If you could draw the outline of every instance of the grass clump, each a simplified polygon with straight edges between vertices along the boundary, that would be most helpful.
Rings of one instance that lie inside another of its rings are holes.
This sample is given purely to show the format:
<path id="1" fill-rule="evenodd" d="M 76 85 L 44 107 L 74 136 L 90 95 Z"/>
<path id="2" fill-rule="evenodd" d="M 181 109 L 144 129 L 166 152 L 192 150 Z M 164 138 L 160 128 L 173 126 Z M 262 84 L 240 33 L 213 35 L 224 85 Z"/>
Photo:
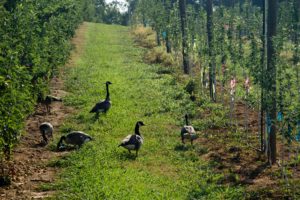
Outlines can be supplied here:
<path id="1" fill-rule="evenodd" d="M 174 66 L 175 64 L 175 62 L 171 54 L 168 54 L 164 48 L 160 47 L 155 47 L 146 52 L 144 56 L 144 60 L 146 63 L 153 64 L 161 64 L 167 67 Z"/>
<path id="2" fill-rule="evenodd" d="M 140 26 L 136 26 L 132 31 L 133 36 L 134 34 L 134 40 L 138 45 L 142 47 L 151 49 L 158 45 L 156 45 L 156 43 L 155 34 L 153 30 L 149 27 L 147 28 Z"/>

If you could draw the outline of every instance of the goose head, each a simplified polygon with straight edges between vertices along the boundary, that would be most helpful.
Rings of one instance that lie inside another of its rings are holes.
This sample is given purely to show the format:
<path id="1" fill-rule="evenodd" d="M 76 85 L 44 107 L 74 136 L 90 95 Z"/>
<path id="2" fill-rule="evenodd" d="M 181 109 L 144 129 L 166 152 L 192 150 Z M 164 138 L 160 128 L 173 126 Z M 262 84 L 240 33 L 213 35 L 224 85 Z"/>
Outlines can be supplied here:
<path id="1" fill-rule="evenodd" d="M 109 81 L 108 81 L 104 84 L 108 85 L 113 84 Z"/>
<path id="2" fill-rule="evenodd" d="M 141 126 L 145 126 L 145 125 L 142 121 L 138 121 L 136 124 L 136 125 Z"/>
<path id="3" fill-rule="evenodd" d="M 60 139 L 60 140 L 57 145 L 57 150 L 60 150 L 64 147 L 63 142 L 64 141 L 66 140 L 66 136 L 62 136 Z"/>

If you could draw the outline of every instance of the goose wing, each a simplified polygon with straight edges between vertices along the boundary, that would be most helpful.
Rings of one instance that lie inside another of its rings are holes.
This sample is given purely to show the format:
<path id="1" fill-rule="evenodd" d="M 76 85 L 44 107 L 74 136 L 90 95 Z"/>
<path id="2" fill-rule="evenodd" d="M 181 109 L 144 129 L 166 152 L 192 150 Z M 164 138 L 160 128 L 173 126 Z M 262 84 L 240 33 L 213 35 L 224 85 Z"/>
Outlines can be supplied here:
<path id="1" fill-rule="evenodd" d="M 92 137 L 91 137 L 87 135 L 83 135 L 82 134 L 81 139 L 83 142 L 84 143 L 92 140 Z"/>
<path id="2" fill-rule="evenodd" d="M 136 139 L 138 143 L 140 143 L 141 146 L 143 143 L 143 137 L 139 135 L 136 135 Z"/>
<path id="3" fill-rule="evenodd" d="M 110 101 L 105 101 L 107 100 L 100 102 L 99 102 L 94 106 L 90 112 L 90 113 L 97 112 L 101 112 L 106 111 L 110 108 L 111 104 Z"/>
<path id="4" fill-rule="evenodd" d="M 182 134 L 187 133 L 191 134 L 195 134 L 196 132 L 194 128 L 192 127 L 194 126 L 184 126 L 181 131 Z"/>
<path id="5" fill-rule="evenodd" d="M 87 134 L 81 131 L 74 131 L 70 133 L 69 133 L 66 138 L 66 143 L 76 145 L 80 145 L 88 141 L 92 140 L 92 138 Z"/>
<path id="6" fill-rule="evenodd" d="M 119 146 L 121 146 L 127 149 L 132 150 L 136 150 L 140 148 L 143 142 L 143 140 L 141 136 L 137 135 L 133 134 L 135 135 L 129 135 L 125 138 L 124 138 L 122 142 Z"/>
<path id="7" fill-rule="evenodd" d="M 42 123 L 39 127 L 40 131 L 43 132 L 44 131 L 48 133 L 52 133 L 53 132 L 53 128 L 52 124 L 49 123 L 49 122 L 46 122 Z"/>
<path id="8" fill-rule="evenodd" d="M 134 135 L 129 135 L 125 137 L 122 141 L 120 145 L 121 146 L 125 146 L 129 144 L 131 144 L 133 139 L 132 139 Z"/>

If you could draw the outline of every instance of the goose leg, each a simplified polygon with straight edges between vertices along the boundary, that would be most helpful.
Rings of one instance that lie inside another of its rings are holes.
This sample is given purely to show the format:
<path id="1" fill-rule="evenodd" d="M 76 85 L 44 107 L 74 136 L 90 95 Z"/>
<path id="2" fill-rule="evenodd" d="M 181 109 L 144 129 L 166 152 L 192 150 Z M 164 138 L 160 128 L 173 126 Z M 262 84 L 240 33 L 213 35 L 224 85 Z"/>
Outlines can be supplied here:
<path id="1" fill-rule="evenodd" d="M 184 139 L 184 137 L 181 138 L 183 144 L 185 144 Z"/>
<path id="2" fill-rule="evenodd" d="M 47 137 L 46 136 L 44 131 L 42 134 L 43 139 L 46 144 L 48 143 Z"/>
<path id="3" fill-rule="evenodd" d="M 47 115 L 48 111 L 47 104 L 44 104 L 43 106 L 45 110 L 44 115 Z"/>
<path id="4" fill-rule="evenodd" d="M 138 157 L 138 150 L 136 150 L 136 157 Z"/>
<path id="5" fill-rule="evenodd" d="M 128 150 L 131 155 L 131 150 L 128 149 Z"/>
<path id="6" fill-rule="evenodd" d="M 46 111 L 48 115 L 50 112 L 50 105 L 48 104 L 46 104 Z"/>
<path id="7" fill-rule="evenodd" d="M 193 145 L 193 140 L 191 140 L 191 145 Z"/>
<path id="8" fill-rule="evenodd" d="M 96 112 L 95 118 L 98 120 L 99 120 L 99 112 Z"/>

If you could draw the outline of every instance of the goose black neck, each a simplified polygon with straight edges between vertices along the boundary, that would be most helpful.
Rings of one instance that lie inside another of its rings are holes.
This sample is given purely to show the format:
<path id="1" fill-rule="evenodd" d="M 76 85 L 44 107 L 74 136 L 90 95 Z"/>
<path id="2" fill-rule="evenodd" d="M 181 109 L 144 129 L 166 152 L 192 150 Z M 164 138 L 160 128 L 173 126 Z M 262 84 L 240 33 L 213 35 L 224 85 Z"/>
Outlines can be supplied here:
<path id="1" fill-rule="evenodd" d="M 110 97 L 109 91 L 109 87 L 107 83 L 106 85 L 106 94 L 107 92 L 106 96 L 106 100 L 109 100 L 110 99 L 109 95 Z"/>
<path id="2" fill-rule="evenodd" d="M 62 143 L 65 139 L 66 141 L 66 136 L 62 136 L 59 142 Z"/>
<path id="3" fill-rule="evenodd" d="M 188 125 L 188 117 L 189 116 L 185 115 L 186 125 Z"/>
<path id="4" fill-rule="evenodd" d="M 64 136 L 63 135 L 60 139 L 59 143 L 58 141 L 57 149 L 59 149 L 63 142 L 64 139 L 65 141 L 66 137 Z"/>
<path id="5" fill-rule="evenodd" d="M 137 123 L 135 127 L 135 133 L 136 135 L 140 135 L 139 128 L 139 124 Z"/>

